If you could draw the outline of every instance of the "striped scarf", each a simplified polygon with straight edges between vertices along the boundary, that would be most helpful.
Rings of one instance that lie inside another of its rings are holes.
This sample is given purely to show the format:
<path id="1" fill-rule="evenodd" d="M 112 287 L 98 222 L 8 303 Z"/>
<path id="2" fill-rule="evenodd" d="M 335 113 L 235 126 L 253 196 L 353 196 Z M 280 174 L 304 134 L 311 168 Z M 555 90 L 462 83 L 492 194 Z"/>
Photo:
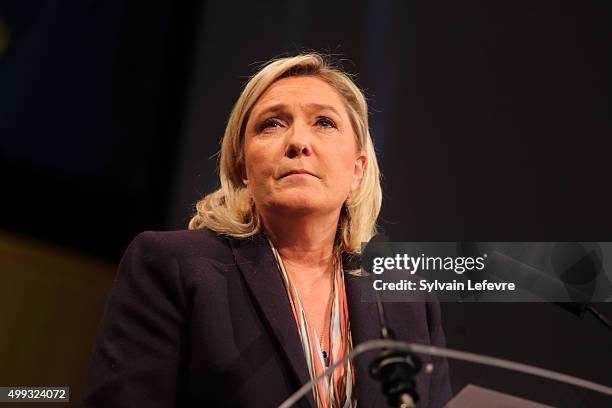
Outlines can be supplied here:
<path id="1" fill-rule="evenodd" d="M 328 343 L 330 350 L 325 350 L 330 366 L 352 350 L 352 342 L 344 282 L 344 273 L 341 261 L 335 262 L 332 290 L 332 305 Z M 322 373 L 326 366 L 318 336 L 315 330 L 310 328 L 296 289 L 287 273 L 280 255 L 271 242 L 269 241 L 271 247 L 284 281 L 305 354 L 310 377 L 313 378 Z M 358 405 L 353 391 L 355 375 L 352 362 L 348 361 L 335 369 L 331 375 L 327 375 L 313 389 L 313 395 L 318 408 L 354 408 Z"/>

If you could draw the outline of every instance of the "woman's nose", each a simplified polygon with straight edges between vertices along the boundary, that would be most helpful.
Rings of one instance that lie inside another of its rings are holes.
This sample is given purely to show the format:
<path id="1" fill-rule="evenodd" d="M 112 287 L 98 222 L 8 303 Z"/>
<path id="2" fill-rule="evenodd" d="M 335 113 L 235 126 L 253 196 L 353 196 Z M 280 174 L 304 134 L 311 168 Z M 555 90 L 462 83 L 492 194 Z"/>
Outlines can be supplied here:
<path id="1" fill-rule="evenodd" d="M 310 155 L 310 148 L 305 144 L 298 141 L 293 141 L 295 142 L 290 142 L 287 147 L 286 156 L 290 158 L 294 158 L 299 157 L 303 155 Z"/>
<path id="2" fill-rule="evenodd" d="M 308 140 L 308 136 L 307 134 L 308 130 L 296 125 L 290 131 L 288 135 L 289 139 L 287 143 L 286 156 L 290 158 L 294 158 L 299 157 L 304 155 L 307 156 L 311 154 L 311 149 Z"/>

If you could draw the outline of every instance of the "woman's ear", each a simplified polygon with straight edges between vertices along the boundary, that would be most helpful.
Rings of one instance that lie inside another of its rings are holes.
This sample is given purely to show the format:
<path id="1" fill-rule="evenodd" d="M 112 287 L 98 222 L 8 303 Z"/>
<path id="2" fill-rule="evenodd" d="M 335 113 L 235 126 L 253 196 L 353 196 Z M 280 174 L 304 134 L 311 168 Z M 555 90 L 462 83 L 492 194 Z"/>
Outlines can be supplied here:
<path id="1" fill-rule="evenodd" d="M 367 157 L 366 152 L 362 150 L 359 154 L 355 160 L 353 180 L 351 187 L 351 191 L 356 190 L 359 186 L 365 174 L 367 163 Z"/>

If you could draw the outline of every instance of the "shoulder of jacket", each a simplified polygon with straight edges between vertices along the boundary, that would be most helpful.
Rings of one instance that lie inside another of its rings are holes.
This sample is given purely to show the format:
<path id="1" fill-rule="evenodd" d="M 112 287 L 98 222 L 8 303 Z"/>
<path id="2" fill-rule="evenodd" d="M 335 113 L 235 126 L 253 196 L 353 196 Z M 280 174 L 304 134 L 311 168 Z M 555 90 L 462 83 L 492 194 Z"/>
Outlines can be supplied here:
<path id="1" fill-rule="evenodd" d="M 143 251 L 152 255 L 163 256 L 170 256 L 180 259 L 185 259 L 195 257 L 204 258 L 208 258 L 212 260 L 225 260 L 231 256 L 231 250 L 229 242 L 231 238 L 217 233 L 208 229 L 199 229 L 197 230 L 155 231 L 145 231 L 138 234 L 129 245 L 128 250 Z"/>

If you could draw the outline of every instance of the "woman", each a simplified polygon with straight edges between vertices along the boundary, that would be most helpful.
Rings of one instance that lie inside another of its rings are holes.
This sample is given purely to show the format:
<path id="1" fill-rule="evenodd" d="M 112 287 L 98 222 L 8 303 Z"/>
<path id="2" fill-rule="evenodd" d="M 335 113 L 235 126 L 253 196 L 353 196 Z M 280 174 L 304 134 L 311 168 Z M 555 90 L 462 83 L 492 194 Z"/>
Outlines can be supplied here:
<path id="1" fill-rule="evenodd" d="M 379 172 L 368 128 L 366 100 L 348 76 L 315 53 L 271 61 L 247 83 L 229 118 L 221 149 L 219 190 L 201 199 L 187 231 L 145 232 L 136 237 L 124 254 L 98 335 L 84 393 L 83 406 L 277 406 L 299 387 L 350 351 L 354 345 L 379 336 L 375 304 L 360 302 L 359 277 L 348 272 L 358 267 L 360 244 L 373 236 L 381 202 Z M 379 385 L 367 376 L 368 358 L 359 359 L 335 370 L 300 402 L 303 406 L 386 406 Z M 438 306 L 434 304 L 388 304 L 385 311 L 398 339 L 441 345 L 444 341 Z M 418 376 L 419 406 L 439 407 L 451 396 L 446 365 L 439 365 L 432 375 Z"/>

